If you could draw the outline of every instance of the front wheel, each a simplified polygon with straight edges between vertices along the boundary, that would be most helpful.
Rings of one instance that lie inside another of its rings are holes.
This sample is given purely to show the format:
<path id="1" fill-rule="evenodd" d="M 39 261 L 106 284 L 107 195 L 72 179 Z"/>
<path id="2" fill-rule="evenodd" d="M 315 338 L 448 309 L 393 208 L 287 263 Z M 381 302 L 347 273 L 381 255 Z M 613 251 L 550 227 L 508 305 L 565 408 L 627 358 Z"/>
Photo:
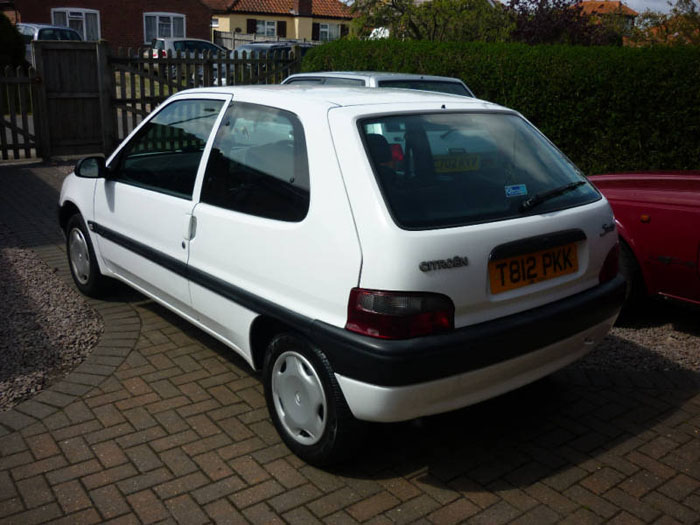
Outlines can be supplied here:
<path id="1" fill-rule="evenodd" d="M 310 464 L 323 465 L 337 462 L 345 457 L 361 442 L 363 425 L 353 417 L 332 371 L 331 365 L 324 354 L 299 336 L 289 333 L 276 336 L 268 346 L 263 371 L 264 388 L 268 409 L 277 431 L 291 451 Z"/>
<path id="2" fill-rule="evenodd" d="M 79 214 L 75 214 L 68 221 L 66 227 L 66 247 L 71 275 L 78 289 L 87 296 L 98 298 L 104 295 L 108 287 L 108 279 L 100 273 L 93 246 L 88 231 L 82 218 Z"/>

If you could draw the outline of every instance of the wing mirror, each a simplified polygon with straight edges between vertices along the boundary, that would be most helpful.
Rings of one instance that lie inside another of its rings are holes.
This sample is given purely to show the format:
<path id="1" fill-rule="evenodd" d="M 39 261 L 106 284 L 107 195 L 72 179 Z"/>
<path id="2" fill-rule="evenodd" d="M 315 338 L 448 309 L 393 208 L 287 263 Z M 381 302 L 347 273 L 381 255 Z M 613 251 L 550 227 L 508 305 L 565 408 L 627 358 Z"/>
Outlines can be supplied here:
<path id="1" fill-rule="evenodd" d="M 74 172 L 76 176 L 84 178 L 105 178 L 107 171 L 105 164 L 105 160 L 104 157 L 94 156 L 80 159 L 75 166 Z"/>

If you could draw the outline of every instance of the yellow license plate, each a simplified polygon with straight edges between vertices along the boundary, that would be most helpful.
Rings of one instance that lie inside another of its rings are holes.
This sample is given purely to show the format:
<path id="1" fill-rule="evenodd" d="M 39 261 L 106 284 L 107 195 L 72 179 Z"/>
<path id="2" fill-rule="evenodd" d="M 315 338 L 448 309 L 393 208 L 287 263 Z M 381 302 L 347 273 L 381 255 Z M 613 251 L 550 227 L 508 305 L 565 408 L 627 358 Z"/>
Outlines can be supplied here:
<path id="1" fill-rule="evenodd" d="M 434 165 L 436 173 L 449 173 L 471 171 L 475 171 L 479 169 L 480 163 L 479 155 L 471 154 L 459 154 L 455 155 L 439 155 L 434 157 Z"/>
<path id="2" fill-rule="evenodd" d="M 546 249 L 540 251 L 489 262 L 489 272 L 491 292 L 497 294 L 564 275 L 575 273 L 578 269 L 577 250 L 575 242 L 565 245 Z"/>

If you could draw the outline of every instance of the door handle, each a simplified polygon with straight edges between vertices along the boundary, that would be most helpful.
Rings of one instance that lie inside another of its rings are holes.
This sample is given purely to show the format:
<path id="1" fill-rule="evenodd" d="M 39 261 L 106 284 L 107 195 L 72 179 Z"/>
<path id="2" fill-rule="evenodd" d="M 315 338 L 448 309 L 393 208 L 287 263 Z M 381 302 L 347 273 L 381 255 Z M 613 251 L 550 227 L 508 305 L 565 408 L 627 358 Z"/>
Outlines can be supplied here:
<path id="1" fill-rule="evenodd" d="M 190 241 L 195 237 L 196 233 L 196 226 L 197 224 L 196 217 L 190 214 L 185 215 L 184 226 L 183 237 L 186 241 Z"/>

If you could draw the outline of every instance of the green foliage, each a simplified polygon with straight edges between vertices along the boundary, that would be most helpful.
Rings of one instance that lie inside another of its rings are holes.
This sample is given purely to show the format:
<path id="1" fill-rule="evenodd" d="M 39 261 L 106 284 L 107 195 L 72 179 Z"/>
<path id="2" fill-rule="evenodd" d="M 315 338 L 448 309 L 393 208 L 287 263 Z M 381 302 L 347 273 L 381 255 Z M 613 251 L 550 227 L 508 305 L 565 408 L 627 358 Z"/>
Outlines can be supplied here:
<path id="1" fill-rule="evenodd" d="M 388 29 L 392 38 L 441 41 L 483 41 L 494 42 L 507 40 L 513 27 L 512 17 L 500 5 L 495 7 L 486 0 L 433 0 L 419 4 L 411 0 L 355 0 L 352 6 L 354 12 L 360 15 L 354 20 L 355 31 L 360 36 L 369 36 L 374 28 L 381 27 Z"/>
<path id="2" fill-rule="evenodd" d="M 648 10 L 639 16 L 631 38 L 632 42 L 639 45 L 700 45 L 700 3 L 696 0 L 676 0 L 675 4 L 669 1 L 671 8 L 669 13 L 661 13 Z"/>
<path id="3" fill-rule="evenodd" d="M 24 64 L 25 46 L 23 39 L 15 27 L 11 22 L 4 14 L 0 13 L 0 67 L 4 68 L 6 65 L 16 66 Z"/>
<path id="4" fill-rule="evenodd" d="M 303 71 L 370 70 L 430 74 L 459 77 L 481 98 L 518 110 L 538 127 L 585 172 L 590 174 L 623 170 L 700 169 L 700 47 L 679 47 L 627 48 L 600 46 L 595 47 L 506 44 L 382 40 L 378 41 L 353 41 L 334 42 L 315 48 L 305 56 L 302 66 Z"/>

